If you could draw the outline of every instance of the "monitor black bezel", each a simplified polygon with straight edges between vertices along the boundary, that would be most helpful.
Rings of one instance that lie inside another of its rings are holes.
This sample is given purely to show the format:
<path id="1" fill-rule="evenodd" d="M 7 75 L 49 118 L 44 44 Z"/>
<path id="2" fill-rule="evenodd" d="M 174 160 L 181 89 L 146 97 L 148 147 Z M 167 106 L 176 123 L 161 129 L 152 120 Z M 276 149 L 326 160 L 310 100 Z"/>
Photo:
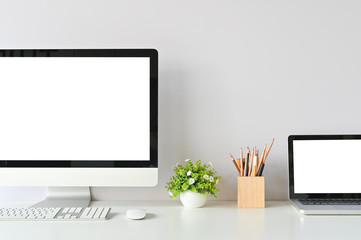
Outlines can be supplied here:
<path id="1" fill-rule="evenodd" d="M 330 193 L 314 194 L 298 193 L 294 193 L 294 177 L 293 154 L 293 141 L 296 140 L 337 140 L 344 139 L 346 140 L 361 139 L 361 135 L 290 135 L 288 138 L 288 154 L 289 176 L 289 198 L 292 199 L 350 199 L 361 198 L 361 193 Z"/>
<path id="2" fill-rule="evenodd" d="M 0 160 L 0 167 L 19 168 L 86 168 L 158 168 L 158 53 L 156 49 L 2 49 L 0 52 L 0 57 L 149 57 L 150 59 L 150 161 L 139 160 L 119 161 L 100 160 L 102 161 L 92 160 L 81 160 L 47 161 L 41 160 L 37 161 L 7 160 Z"/>

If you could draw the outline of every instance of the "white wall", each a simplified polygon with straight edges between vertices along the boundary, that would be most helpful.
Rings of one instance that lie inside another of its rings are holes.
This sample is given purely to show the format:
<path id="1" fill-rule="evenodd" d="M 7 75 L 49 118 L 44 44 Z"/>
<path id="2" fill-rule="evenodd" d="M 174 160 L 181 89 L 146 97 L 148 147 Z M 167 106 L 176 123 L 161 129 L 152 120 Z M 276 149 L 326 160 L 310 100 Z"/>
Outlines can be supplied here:
<path id="1" fill-rule="evenodd" d="M 230 152 L 237 154 L 241 146 L 262 146 L 275 137 L 276 141 L 269 157 L 265 173 L 268 199 L 287 199 L 287 135 L 292 134 L 361 133 L 361 114 L 359 109 L 361 82 L 361 27 L 361 2 L 354 0 L 335 1 L 317 0 L 289 1 L 283 0 L 230 0 L 226 1 L 212 0 L 104 0 L 100 1 L 90 0 L 25 1 L 1 0 L 0 5 L 0 48 L 137 48 L 150 47 L 158 49 L 160 54 L 159 89 L 159 158 L 160 174 L 158 188 L 93 188 L 93 198 L 98 199 L 169 199 L 164 187 L 171 174 L 171 167 L 187 158 L 211 161 L 222 177 L 220 199 L 236 199 L 236 172 L 228 156 Z M 45 188 L 28 189 L 0 188 L 0 199 L 41 198 L 45 195 Z"/>

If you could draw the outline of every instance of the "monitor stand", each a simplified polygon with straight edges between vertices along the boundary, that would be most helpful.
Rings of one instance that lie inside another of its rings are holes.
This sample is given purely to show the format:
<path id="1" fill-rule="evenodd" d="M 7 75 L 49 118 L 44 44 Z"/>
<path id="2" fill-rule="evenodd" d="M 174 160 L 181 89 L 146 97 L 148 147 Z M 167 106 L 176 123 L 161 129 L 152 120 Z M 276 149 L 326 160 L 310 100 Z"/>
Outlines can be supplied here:
<path id="1" fill-rule="evenodd" d="M 91 198 L 90 191 L 90 187 L 48 187 L 48 196 L 42 201 L 31 206 L 32 207 L 88 207 L 90 203 Z"/>

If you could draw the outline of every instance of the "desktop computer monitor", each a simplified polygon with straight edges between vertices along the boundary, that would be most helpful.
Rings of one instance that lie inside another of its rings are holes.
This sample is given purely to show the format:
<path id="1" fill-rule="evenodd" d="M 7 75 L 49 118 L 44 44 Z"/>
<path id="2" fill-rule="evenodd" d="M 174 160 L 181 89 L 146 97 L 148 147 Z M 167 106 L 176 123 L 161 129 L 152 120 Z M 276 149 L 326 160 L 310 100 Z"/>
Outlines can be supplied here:
<path id="1" fill-rule="evenodd" d="M 157 142 L 158 136 L 158 52 L 153 49 L 62 49 L 32 50 L 9 49 L 0 51 L 0 186 L 49 186 L 48 197 L 37 206 L 81 206 L 88 205 L 90 200 L 90 187 L 107 186 L 156 186 L 158 179 Z"/>

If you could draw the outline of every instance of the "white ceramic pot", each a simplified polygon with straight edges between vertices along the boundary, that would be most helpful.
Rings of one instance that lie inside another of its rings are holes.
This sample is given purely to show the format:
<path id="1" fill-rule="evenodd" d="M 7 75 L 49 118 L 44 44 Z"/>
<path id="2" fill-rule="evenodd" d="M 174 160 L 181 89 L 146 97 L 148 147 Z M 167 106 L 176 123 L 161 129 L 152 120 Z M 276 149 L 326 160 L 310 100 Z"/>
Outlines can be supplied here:
<path id="1" fill-rule="evenodd" d="M 180 194 L 180 199 L 184 207 L 195 208 L 203 207 L 205 205 L 207 198 L 207 196 L 203 195 L 202 194 L 193 192 L 193 191 L 188 190 L 181 193 Z"/>

